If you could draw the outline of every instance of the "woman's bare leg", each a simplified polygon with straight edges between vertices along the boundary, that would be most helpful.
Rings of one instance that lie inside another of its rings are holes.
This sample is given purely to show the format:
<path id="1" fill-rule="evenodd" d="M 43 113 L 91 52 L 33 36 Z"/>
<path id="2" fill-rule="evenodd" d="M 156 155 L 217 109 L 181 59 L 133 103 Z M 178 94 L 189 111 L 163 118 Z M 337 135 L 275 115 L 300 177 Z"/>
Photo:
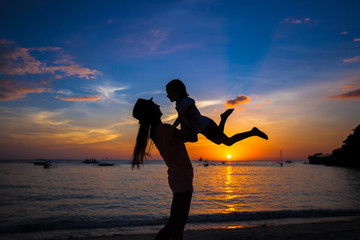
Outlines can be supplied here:
<path id="1" fill-rule="evenodd" d="M 189 213 L 192 195 L 192 192 L 186 192 L 173 193 L 173 199 L 171 208 L 170 212 L 170 216 L 168 221 L 164 228 L 162 228 L 156 236 L 154 240 L 169 240 L 167 239 L 182 240 L 183 238 L 183 233 Z"/>

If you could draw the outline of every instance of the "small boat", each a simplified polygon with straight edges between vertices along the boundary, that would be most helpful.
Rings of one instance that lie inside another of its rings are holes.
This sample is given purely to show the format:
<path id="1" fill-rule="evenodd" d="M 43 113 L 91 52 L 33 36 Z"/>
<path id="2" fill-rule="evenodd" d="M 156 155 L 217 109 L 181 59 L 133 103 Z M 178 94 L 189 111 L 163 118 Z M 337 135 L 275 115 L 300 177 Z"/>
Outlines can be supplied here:
<path id="1" fill-rule="evenodd" d="M 208 167 L 209 165 L 208 161 L 204 159 L 201 157 L 200 156 L 199 162 L 201 162 L 201 163 L 204 167 Z"/>
<path id="2" fill-rule="evenodd" d="M 44 168 L 48 169 L 49 168 L 53 165 L 50 163 L 52 162 L 48 161 L 43 165 L 44 167 Z"/>
<path id="3" fill-rule="evenodd" d="M 115 164 L 113 163 L 98 163 L 98 166 L 112 166 Z"/>
<path id="4" fill-rule="evenodd" d="M 99 162 L 97 160 L 93 158 L 88 158 L 90 159 L 86 158 L 83 162 L 83 163 L 88 164 L 96 164 Z"/>
<path id="5" fill-rule="evenodd" d="M 110 160 L 109 161 L 107 156 L 103 161 L 99 162 L 98 161 L 98 166 L 112 166 L 115 164 L 113 162 L 109 162 Z"/>
<path id="6" fill-rule="evenodd" d="M 208 167 L 210 165 L 208 161 L 209 160 L 203 160 L 203 165 L 204 167 Z"/>
<path id="7" fill-rule="evenodd" d="M 51 164 L 51 161 L 46 159 L 38 159 L 34 162 L 32 163 L 35 165 L 42 165 L 42 166 L 46 165 Z"/>

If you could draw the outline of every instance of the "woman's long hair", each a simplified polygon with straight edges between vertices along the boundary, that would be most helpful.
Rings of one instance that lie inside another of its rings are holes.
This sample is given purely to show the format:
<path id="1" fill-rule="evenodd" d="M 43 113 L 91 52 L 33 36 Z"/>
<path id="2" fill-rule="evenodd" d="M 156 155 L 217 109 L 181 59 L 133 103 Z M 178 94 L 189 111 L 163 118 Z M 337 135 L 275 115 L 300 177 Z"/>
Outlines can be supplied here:
<path id="1" fill-rule="evenodd" d="M 133 117 L 139 120 L 139 124 L 140 124 L 137 136 L 133 154 L 132 161 L 132 167 L 133 169 L 136 165 L 138 169 L 141 163 L 142 165 L 144 160 L 148 156 L 150 156 L 150 152 L 152 144 L 152 141 L 150 141 L 150 137 L 152 140 L 154 137 L 155 126 L 161 122 L 160 118 L 161 112 L 158 113 L 157 109 L 159 106 L 155 104 L 152 100 L 152 98 L 148 100 L 139 98 L 136 103 L 133 109 Z"/>
<path id="2" fill-rule="evenodd" d="M 140 124 L 137 136 L 133 154 L 132 163 L 132 168 L 137 167 L 138 169 L 141 163 L 142 165 L 145 158 L 146 160 L 146 156 L 150 156 L 151 144 L 151 140 L 149 144 L 150 136 L 150 126 L 151 126 L 150 122 L 144 121 L 145 122 L 140 122 Z"/>

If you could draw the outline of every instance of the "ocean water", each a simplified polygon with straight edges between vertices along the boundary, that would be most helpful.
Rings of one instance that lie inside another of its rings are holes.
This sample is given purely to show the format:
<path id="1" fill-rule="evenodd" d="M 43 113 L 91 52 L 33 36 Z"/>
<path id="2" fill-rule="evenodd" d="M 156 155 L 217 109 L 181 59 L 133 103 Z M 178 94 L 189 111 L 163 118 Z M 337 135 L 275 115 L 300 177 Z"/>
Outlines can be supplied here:
<path id="1" fill-rule="evenodd" d="M 132 170 L 128 161 L 113 161 L 116 165 L 109 167 L 101 167 L 76 161 L 54 161 L 51 169 L 45 169 L 41 166 L 36 166 L 28 161 L 0 161 L 0 239 L 28 239 L 65 238 L 71 236 L 88 236 L 135 233 L 155 233 L 165 224 L 168 217 L 172 196 L 167 181 L 167 169 L 163 161 L 148 161 L 139 169 Z M 206 167 L 194 160 L 194 192 L 187 229 L 197 229 L 221 227 L 236 227 L 319 220 L 333 218 L 340 219 L 360 216 L 360 170 L 307 164 L 300 162 L 286 163 L 282 168 L 277 162 L 210 162 L 210 166 Z"/>

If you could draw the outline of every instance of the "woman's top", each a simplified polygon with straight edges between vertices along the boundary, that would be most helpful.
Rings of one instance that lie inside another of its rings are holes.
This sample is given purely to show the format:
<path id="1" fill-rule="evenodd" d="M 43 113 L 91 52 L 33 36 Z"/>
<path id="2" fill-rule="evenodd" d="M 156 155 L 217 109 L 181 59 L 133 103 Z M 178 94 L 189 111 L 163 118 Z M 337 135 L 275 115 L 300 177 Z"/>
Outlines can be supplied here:
<path id="1" fill-rule="evenodd" d="M 185 97 L 181 99 L 179 103 L 176 103 L 176 107 L 175 107 L 178 113 L 178 116 L 182 125 L 182 129 L 190 127 L 191 129 L 192 125 L 196 125 L 194 126 L 196 133 L 199 133 L 206 128 L 206 127 L 209 123 L 210 118 L 201 115 L 195 104 L 195 102 L 192 98 L 188 97 Z M 190 122 L 191 116 L 189 116 L 188 109 L 191 105 L 194 105 L 196 111 L 196 115 L 195 117 L 196 121 L 197 122 L 193 123 Z"/>
<path id="2" fill-rule="evenodd" d="M 168 168 L 168 179 L 169 185 L 173 193 L 180 192 L 193 191 L 193 187 L 192 183 L 193 177 L 193 170 L 192 165 L 190 160 L 184 143 L 174 138 L 173 135 L 174 127 L 168 124 L 161 124 L 157 125 L 154 133 L 153 140 L 160 154 L 164 160 Z"/>

